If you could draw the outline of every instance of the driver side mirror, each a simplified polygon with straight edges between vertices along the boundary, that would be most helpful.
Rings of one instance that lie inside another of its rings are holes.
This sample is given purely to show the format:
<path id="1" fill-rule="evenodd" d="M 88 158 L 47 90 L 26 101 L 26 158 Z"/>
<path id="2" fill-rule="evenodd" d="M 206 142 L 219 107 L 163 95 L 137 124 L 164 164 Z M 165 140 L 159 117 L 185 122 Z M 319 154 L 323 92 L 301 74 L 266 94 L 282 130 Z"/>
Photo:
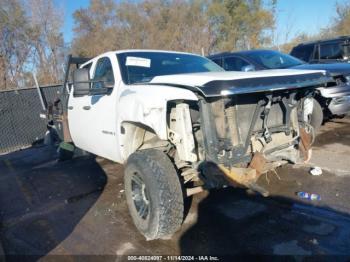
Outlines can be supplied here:
<path id="1" fill-rule="evenodd" d="M 79 68 L 81 69 L 76 69 L 73 73 L 73 86 L 74 90 L 73 95 L 75 96 L 79 96 L 88 95 L 90 91 L 91 87 L 90 77 L 89 73 L 89 69 L 85 68 Z"/>
<path id="2" fill-rule="evenodd" d="M 252 65 L 245 65 L 247 66 L 243 66 L 241 69 L 241 71 L 246 72 L 248 72 L 255 71 L 255 67 Z"/>

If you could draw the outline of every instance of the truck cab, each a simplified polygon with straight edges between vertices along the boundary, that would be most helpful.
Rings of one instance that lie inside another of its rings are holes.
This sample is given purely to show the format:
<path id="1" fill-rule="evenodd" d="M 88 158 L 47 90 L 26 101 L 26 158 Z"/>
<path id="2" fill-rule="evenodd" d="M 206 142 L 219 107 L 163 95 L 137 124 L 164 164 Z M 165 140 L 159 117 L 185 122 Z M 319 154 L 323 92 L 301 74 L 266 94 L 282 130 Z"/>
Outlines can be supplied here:
<path id="1" fill-rule="evenodd" d="M 340 36 L 340 37 L 329 39 L 313 41 L 302 43 L 294 47 L 293 48 L 290 54 L 295 57 L 296 57 L 306 62 L 311 63 L 327 63 L 344 62 L 348 62 L 350 57 L 350 36 Z"/>

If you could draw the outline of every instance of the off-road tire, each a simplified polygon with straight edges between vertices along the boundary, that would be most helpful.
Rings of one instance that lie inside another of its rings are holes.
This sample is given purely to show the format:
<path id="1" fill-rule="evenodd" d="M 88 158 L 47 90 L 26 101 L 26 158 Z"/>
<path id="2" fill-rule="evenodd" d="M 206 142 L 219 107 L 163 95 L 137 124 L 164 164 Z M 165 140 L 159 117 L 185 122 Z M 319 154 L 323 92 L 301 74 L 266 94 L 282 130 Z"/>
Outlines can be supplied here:
<path id="1" fill-rule="evenodd" d="M 314 129 L 316 133 L 320 128 L 323 122 L 324 118 L 324 116 L 322 108 L 319 102 L 315 99 L 313 99 L 313 111 L 311 116 L 310 117 L 310 124 Z"/>
<path id="2" fill-rule="evenodd" d="M 126 198 L 130 214 L 137 229 L 145 236 L 147 240 L 151 240 L 161 238 L 167 238 L 179 229 L 183 221 L 184 211 L 184 198 L 181 183 L 175 168 L 168 156 L 164 153 L 155 149 L 149 149 L 136 152 L 130 155 L 126 163 L 124 181 Z M 135 201 L 133 200 L 132 179 L 135 174 L 143 180 L 144 184 L 146 199 L 149 204 L 149 211 L 147 219 L 142 218 L 137 209 Z"/>

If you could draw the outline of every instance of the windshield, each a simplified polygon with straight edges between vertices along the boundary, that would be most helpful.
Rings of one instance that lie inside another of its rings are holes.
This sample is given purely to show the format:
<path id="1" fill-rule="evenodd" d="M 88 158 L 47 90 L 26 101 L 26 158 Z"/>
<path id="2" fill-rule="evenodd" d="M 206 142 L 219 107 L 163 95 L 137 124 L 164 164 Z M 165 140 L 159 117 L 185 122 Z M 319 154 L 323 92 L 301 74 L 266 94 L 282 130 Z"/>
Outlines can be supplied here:
<path id="1" fill-rule="evenodd" d="M 267 51 L 258 51 L 250 53 L 247 53 L 247 55 L 250 59 L 268 69 L 281 69 L 288 68 L 299 65 L 303 64 L 304 62 L 294 57 L 275 51 L 265 50 Z"/>
<path id="2" fill-rule="evenodd" d="M 203 57 L 195 55 L 175 53 L 159 52 L 128 52 L 117 54 L 117 56 L 122 76 L 124 83 L 130 84 L 150 82 L 155 76 L 204 72 L 213 72 L 224 71 L 223 69 L 213 62 Z"/>

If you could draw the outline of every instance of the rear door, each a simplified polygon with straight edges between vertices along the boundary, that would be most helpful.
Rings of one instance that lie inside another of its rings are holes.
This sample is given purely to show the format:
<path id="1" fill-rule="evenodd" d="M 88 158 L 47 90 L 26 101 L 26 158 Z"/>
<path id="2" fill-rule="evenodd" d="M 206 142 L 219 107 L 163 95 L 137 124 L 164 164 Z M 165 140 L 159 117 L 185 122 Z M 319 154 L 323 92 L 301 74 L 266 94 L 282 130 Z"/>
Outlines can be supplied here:
<path id="1" fill-rule="evenodd" d="M 87 151 L 106 158 L 111 159 L 116 161 L 116 157 L 118 146 L 116 131 L 116 102 L 115 95 L 116 91 L 115 71 L 111 62 L 111 58 L 106 56 L 98 58 L 90 69 L 90 78 L 94 81 L 92 87 L 96 89 L 101 88 L 107 85 L 110 87 L 110 91 L 105 94 L 100 94 L 80 96 L 74 96 L 71 91 L 68 107 L 68 116 L 70 132 L 74 143 L 78 147 Z"/>

